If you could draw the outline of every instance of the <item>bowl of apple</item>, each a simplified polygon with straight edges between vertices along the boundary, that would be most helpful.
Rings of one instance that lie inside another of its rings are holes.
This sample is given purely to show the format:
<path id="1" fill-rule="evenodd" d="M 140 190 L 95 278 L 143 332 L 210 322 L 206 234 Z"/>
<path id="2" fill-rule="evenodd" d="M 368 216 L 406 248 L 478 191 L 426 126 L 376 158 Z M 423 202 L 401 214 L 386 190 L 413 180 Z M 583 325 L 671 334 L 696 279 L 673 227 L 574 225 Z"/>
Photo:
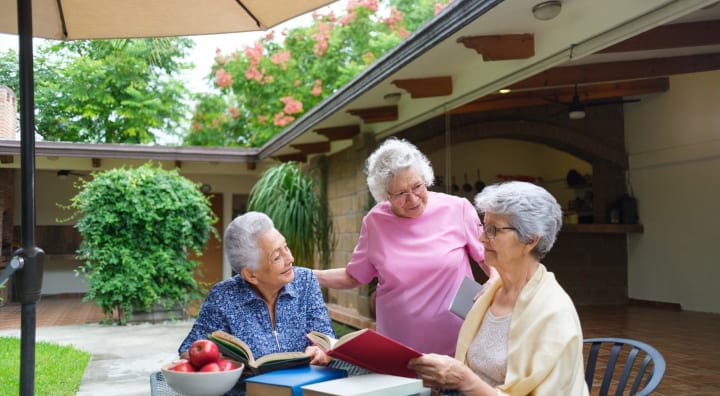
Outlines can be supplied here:
<path id="1" fill-rule="evenodd" d="M 203 339 L 195 341 L 188 351 L 188 358 L 168 363 L 161 367 L 161 371 L 168 385 L 176 392 L 188 396 L 220 396 L 231 390 L 240 378 L 244 367 L 242 363 L 222 358 L 216 344 L 212 341 Z"/>

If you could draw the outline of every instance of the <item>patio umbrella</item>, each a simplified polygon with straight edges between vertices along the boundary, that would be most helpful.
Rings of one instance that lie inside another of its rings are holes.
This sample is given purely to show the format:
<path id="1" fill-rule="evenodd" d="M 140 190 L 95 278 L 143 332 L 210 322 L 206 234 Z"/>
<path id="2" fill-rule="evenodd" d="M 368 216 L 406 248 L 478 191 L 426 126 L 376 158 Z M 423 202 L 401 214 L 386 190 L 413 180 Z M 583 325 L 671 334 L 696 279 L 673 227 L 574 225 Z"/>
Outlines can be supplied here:
<path id="1" fill-rule="evenodd" d="M 116 0 L 0 0 L 0 33 L 18 34 L 19 38 L 21 135 L 21 248 L 13 255 L 23 259 L 24 265 L 15 273 L 21 307 L 21 346 L 20 395 L 34 395 L 36 304 L 41 295 L 44 252 L 35 245 L 35 178 L 34 85 L 32 51 L 32 37 L 63 40 L 155 37 L 182 36 L 263 30 L 335 1 L 326 0 Z"/>

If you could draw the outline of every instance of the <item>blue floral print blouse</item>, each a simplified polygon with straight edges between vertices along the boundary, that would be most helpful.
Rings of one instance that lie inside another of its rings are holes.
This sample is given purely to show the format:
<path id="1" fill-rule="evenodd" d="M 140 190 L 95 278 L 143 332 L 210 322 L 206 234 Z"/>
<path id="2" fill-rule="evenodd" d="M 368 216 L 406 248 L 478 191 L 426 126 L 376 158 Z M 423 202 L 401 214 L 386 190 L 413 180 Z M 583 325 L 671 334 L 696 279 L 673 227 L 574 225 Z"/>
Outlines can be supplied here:
<path id="1" fill-rule="evenodd" d="M 270 353 L 293 351 L 303 351 L 310 343 L 305 334 L 314 330 L 335 337 L 317 279 L 310 269 L 299 267 L 293 267 L 295 276 L 292 282 L 284 286 L 281 290 L 276 303 L 276 329 L 272 328 L 271 318 L 266 304 L 251 288 L 249 284 L 238 274 L 213 286 L 201 307 L 200 312 L 188 335 L 178 349 L 179 353 L 185 352 L 195 340 L 205 338 L 215 330 L 223 330 L 239 338 L 249 345 L 255 359 Z"/>

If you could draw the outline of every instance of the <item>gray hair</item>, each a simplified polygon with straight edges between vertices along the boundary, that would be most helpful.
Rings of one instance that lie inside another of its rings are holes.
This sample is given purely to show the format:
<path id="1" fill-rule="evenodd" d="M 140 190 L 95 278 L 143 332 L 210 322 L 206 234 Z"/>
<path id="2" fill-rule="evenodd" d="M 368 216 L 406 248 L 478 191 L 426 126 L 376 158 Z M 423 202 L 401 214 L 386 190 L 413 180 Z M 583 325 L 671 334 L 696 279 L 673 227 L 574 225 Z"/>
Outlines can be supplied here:
<path id="1" fill-rule="evenodd" d="M 508 216 L 511 226 L 516 228 L 520 240 L 529 244 L 535 237 L 539 237 L 539 241 L 531 253 L 540 261 L 550 250 L 554 244 L 558 233 L 562 225 L 562 210 L 556 199 L 545 189 L 534 184 L 526 182 L 512 181 L 487 186 L 475 199 L 475 206 L 482 213 L 489 212 L 493 214 Z"/>
<path id="2" fill-rule="evenodd" d="M 411 169 L 418 173 L 428 187 L 434 183 L 434 173 L 431 164 L 427 157 L 418 150 L 416 146 L 403 139 L 390 138 L 383 142 L 368 158 L 366 163 L 367 181 L 369 190 L 376 202 L 381 202 L 389 199 L 388 186 L 399 171 L 407 169 Z"/>
<path id="3" fill-rule="evenodd" d="M 236 273 L 240 273 L 242 269 L 246 267 L 252 270 L 257 270 L 259 267 L 261 251 L 258 241 L 261 236 L 274 228 L 273 222 L 266 214 L 259 212 L 248 212 L 235 218 L 226 229 L 224 235 L 224 255 L 231 267 Z"/>

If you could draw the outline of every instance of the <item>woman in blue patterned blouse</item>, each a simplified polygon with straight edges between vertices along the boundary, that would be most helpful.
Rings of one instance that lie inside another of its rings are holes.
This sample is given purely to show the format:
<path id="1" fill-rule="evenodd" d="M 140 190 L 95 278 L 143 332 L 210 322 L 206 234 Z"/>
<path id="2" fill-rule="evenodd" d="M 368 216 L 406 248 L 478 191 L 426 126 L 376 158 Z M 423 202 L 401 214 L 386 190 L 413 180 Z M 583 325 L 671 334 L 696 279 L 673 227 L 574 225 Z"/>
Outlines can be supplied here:
<path id="1" fill-rule="evenodd" d="M 305 334 L 314 330 L 335 337 L 317 279 L 311 270 L 293 266 L 294 260 L 283 236 L 274 226 L 272 221 L 267 215 L 257 212 L 249 212 L 234 219 L 224 233 L 224 253 L 233 270 L 238 274 L 213 286 L 201 307 L 200 312 L 188 335 L 177 350 L 182 357 L 187 357 L 187 350 L 195 340 L 202 339 L 215 330 L 222 330 L 239 338 L 249 345 L 256 359 L 270 353 L 293 351 L 304 351 L 313 358 L 311 363 L 326 365 L 331 359 L 318 348 L 311 345 Z"/>

